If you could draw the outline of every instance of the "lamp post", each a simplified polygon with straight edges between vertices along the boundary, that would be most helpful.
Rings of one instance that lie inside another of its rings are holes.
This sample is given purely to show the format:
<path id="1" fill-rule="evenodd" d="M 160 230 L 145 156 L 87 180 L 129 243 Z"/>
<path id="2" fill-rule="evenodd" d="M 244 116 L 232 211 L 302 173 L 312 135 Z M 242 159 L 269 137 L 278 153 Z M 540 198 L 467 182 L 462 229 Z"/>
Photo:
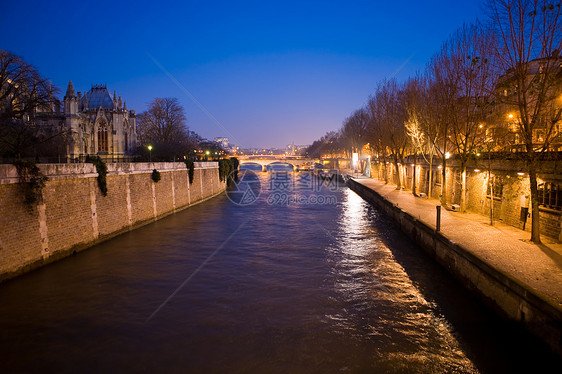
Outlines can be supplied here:
<path id="1" fill-rule="evenodd" d="M 153 148 L 153 147 L 152 145 L 148 145 L 148 147 L 147 147 L 149 151 L 149 160 L 151 163 L 151 152 Z"/>

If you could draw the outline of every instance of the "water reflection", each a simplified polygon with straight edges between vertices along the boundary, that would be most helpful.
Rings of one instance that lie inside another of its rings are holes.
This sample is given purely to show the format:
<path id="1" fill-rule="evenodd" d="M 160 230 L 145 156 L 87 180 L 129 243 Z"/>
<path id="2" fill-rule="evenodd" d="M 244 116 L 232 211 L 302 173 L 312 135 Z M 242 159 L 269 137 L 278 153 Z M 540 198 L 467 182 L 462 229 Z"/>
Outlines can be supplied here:
<path id="1" fill-rule="evenodd" d="M 473 373 L 478 371 L 459 344 L 450 325 L 432 309 L 431 305 L 420 292 L 401 265 L 397 263 L 391 251 L 377 236 L 377 232 L 372 223 L 377 214 L 365 204 L 363 200 L 350 190 L 344 190 L 343 200 L 336 245 L 330 251 L 333 260 L 334 286 L 344 307 L 337 314 L 326 316 L 329 320 L 347 333 L 366 338 L 378 347 L 373 354 L 373 360 L 380 369 L 388 370 L 407 371 L 417 367 L 416 372 L 460 372 Z"/>
<path id="2" fill-rule="evenodd" d="M 239 170 L 241 171 L 248 170 L 256 172 L 260 172 L 263 171 L 263 167 L 261 164 L 253 162 L 244 162 L 239 165 Z"/>
<path id="3" fill-rule="evenodd" d="M 285 162 L 272 162 L 266 166 L 266 171 L 271 172 L 291 172 L 294 170 L 294 166 L 292 164 Z"/>

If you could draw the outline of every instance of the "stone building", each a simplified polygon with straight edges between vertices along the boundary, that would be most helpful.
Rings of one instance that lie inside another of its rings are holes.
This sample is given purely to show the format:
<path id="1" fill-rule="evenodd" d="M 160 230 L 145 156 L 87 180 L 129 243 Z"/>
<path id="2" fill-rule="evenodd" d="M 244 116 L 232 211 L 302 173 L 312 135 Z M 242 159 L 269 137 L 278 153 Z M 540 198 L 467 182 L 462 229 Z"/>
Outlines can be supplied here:
<path id="1" fill-rule="evenodd" d="M 527 122 L 534 122 L 531 142 L 536 150 L 543 148 L 550 151 L 562 151 L 562 121 L 560 117 L 560 112 L 562 104 L 562 57 L 557 55 L 553 57 L 536 59 L 528 62 L 524 67 L 523 73 L 526 79 L 516 79 L 514 71 L 508 71 L 498 79 L 495 96 L 497 104 L 488 116 L 486 127 L 486 140 L 495 145 L 493 151 L 521 152 L 526 150 L 524 134 L 521 134 L 519 124 L 521 114 L 519 104 L 519 94 L 524 93 L 527 97 Z M 541 106 L 541 111 L 537 110 L 538 93 L 541 93 L 544 102 Z M 522 90 L 517 84 L 522 82 L 526 87 Z"/>
<path id="2" fill-rule="evenodd" d="M 87 155 L 97 155 L 110 161 L 128 160 L 135 148 L 137 143 L 135 110 L 128 110 L 125 102 L 114 93 L 112 98 L 106 85 L 92 85 L 91 89 L 83 94 L 75 91 L 71 80 L 67 88 L 63 103 L 63 110 L 62 117 L 64 125 L 68 131 L 67 144 L 67 158 L 74 161 L 83 161 Z"/>

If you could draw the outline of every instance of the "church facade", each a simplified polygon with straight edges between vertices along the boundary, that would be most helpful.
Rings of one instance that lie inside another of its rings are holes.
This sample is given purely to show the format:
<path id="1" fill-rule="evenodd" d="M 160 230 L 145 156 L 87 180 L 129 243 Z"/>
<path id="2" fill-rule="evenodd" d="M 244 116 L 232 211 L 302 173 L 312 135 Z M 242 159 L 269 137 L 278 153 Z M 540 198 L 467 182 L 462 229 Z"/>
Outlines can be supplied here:
<path id="1" fill-rule="evenodd" d="M 83 94 L 75 91 L 71 80 L 67 88 L 63 104 L 63 114 L 64 127 L 68 130 L 67 145 L 67 157 L 72 160 L 82 161 L 89 155 L 97 155 L 104 159 L 117 161 L 122 160 L 129 160 L 137 145 L 136 118 L 134 110 L 128 110 L 126 104 L 114 92 L 112 98 L 106 85 L 92 85 L 91 89 Z"/>

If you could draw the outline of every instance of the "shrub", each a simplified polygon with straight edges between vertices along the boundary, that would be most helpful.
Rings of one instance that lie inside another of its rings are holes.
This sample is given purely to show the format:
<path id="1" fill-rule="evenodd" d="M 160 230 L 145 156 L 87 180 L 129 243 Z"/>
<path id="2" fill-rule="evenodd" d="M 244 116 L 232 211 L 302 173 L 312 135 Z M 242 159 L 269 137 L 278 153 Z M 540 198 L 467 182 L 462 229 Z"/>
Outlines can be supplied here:
<path id="1" fill-rule="evenodd" d="M 48 178 L 42 174 L 38 166 L 34 162 L 30 161 L 19 160 L 14 163 L 16 167 L 20 184 L 24 197 L 24 204 L 30 209 L 38 202 L 41 197 L 42 189 L 43 189 Z"/>
<path id="2" fill-rule="evenodd" d="M 154 182 L 154 183 L 158 183 L 161 179 L 161 175 L 160 172 L 155 169 L 153 169 L 151 177 Z"/>
<path id="3" fill-rule="evenodd" d="M 219 165 L 219 177 L 221 182 L 227 181 L 228 182 L 227 180 L 233 169 L 232 165 L 232 161 L 229 159 L 221 159 L 218 161 Z"/>
<path id="4" fill-rule="evenodd" d="M 185 165 L 188 170 L 189 182 L 191 184 L 193 183 L 194 175 L 194 162 L 191 160 L 184 160 Z"/>
<path id="5" fill-rule="evenodd" d="M 232 164 L 233 174 L 234 179 L 237 180 L 238 180 L 238 174 L 239 164 L 239 160 L 235 157 L 231 157 L 230 159 Z"/>
<path id="6" fill-rule="evenodd" d="M 107 174 L 107 166 L 105 162 L 98 156 L 92 156 L 88 155 L 85 162 L 94 164 L 95 167 L 98 174 L 97 181 L 98 181 L 98 185 L 103 196 L 107 196 L 107 182 L 106 178 Z"/>

